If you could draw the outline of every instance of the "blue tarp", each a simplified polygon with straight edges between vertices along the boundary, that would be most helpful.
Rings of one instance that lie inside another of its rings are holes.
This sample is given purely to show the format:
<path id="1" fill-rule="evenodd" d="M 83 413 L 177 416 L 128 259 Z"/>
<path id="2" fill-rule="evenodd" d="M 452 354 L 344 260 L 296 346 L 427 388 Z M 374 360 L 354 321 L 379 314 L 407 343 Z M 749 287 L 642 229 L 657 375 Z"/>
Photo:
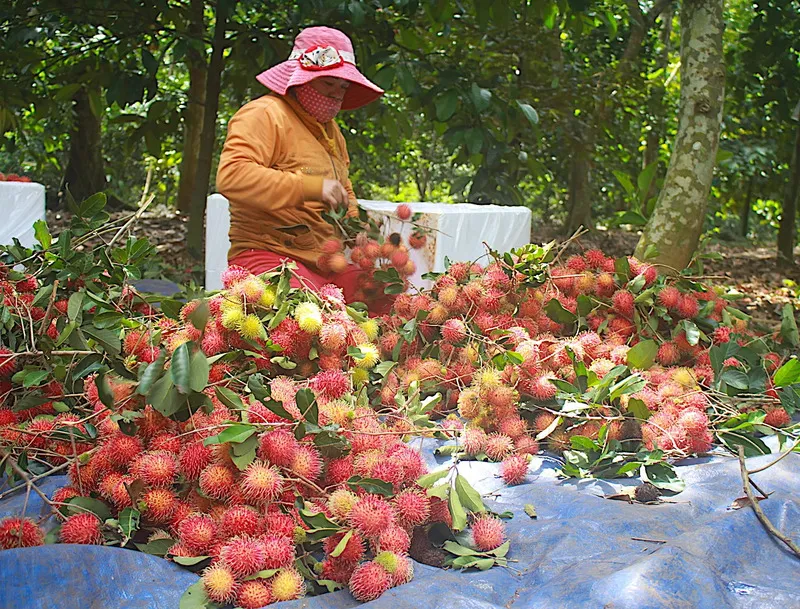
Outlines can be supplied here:
<path id="1" fill-rule="evenodd" d="M 459 469 L 481 493 L 497 492 L 488 502 L 495 512 L 513 511 L 516 517 L 506 522 L 511 544 L 509 569 L 495 567 L 485 572 L 443 570 L 416 564 L 413 582 L 393 589 L 365 607 L 376 609 L 509 609 L 723 609 L 800 608 L 800 589 L 797 585 L 800 561 L 765 531 L 750 508 L 730 510 L 731 503 L 743 494 L 737 459 L 720 455 L 691 461 L 677 468 L 688 485 L 685 491 L 658 505 L 630 504 L 601 497 L 620 490 L 620 482 L 558 480 L 553 460 L 537 458 L 533 460 L 527 484 L 504 488 L 495 463 L 461 462 Z M 56 545 L 0 552 L 0 609 L 177 608 L 182 593 L 198 577 L 162 559 L 132 551 L 100 547 Z M 771 497 L 760 504 L 773 523 L 788 536 L 800 541 L 800 455 L 792 455 L 753 478 Z M 346 590 L 274 606 L 284 608 L 350 608 L 358 605 Z M 21 512 L 25 492 L 0 503 L 0 517 Z M 27 504 L 28 514 L 40 514 L 43 503 L 32 493 Z M 63 478 L 42 481 L 47 493 L 64 484 Z M 522 509 L 527 502 L 534 505 L 539 518 L 531 520 Z M 751 469 L 770 461 L 774 455 L 747 460 Z M 430 466 L 438 466 L 429 448 L 426 453 Z"/>

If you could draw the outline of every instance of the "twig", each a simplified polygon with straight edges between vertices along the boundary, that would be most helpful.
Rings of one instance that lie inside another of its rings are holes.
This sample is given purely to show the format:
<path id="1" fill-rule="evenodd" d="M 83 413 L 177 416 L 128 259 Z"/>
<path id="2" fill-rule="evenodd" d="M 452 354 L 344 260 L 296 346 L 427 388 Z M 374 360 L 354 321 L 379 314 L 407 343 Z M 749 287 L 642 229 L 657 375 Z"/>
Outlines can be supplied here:
<path id="1" fill-rule="evenodd" d="M 800 438 L 798 438 L 792 446 L 791 448 L 790 448 L 774 460 L 766 465 L 759 468 L 753 470 L 749 470 L 748 473 L 750 475 L 763 471 L 776 464 L 783 459 L 789 454 L 793 452 L 800 444 Z"/>
<path id="2" fill-rule="evenodd" d="M 107 247 L 111 247 L 135 221 L 139 219 L 155 198 L 155 193 L 153 193 L 141 207 L 130 218 L 117 232 L 107 245 Z"/>
<path id="3" fill-rule="evenodd" d="M 776 528 L 767 517 L 760 506 L 759 501 L 754 495 L 751 487 L 752 481 L 750 480 L 749 473 L 746 466 L 743 446 L 738 446 L 738 458 L 740 466 L 740 470 L 744 485 L 744 490 L 757 517 L 762 524 L 768 531 L 772 535 L 785 544 L 796 556 L 800 558 L 800 548 L 795 543 Z"/>
<path id="4" fill-rule="evenodd" d="M 68 461 L 68 462 L 49 470 L 30 479 L 30 482 L 33 483 L 52 474 L 67 468 L 71 465 L 72 461 Z M 20 484 L 0 493 L 0 500 L 18 491 L 26 486 L 26 484 Z M 6 453 L 0 463 L 9 457 Z"/>
<path id="5" fill-rule="evenodd" d="M 44 335 L 48 328 L 49 316 L 55 300 L 60 279 L 55 279 L 53 283 L 53 289 L 50 296 L 49 303 L 41 322 L 40 331 L 40 336 Z"/>
<path id="6" fill-rule="evenodd" d="M 635 537 L 631 537 L 632 541 L 633 540 L 652 543 L 667 543 L 667 540 L 651 539 L 647 538 Z"/>
<path id="7" fill-rule="evenodd" d="M 26 472 L 19 466 L 14 458 L 9 455 L 2 449 L 0 449 L 0 455 L 8 459 L 8 462 L 13 471 L 19 475 L 25 483 L 25 484 L 29 491 L 31 489 L 39 495 L 42 500 L 52 508 L 54 504 L 33 482 Z"/>

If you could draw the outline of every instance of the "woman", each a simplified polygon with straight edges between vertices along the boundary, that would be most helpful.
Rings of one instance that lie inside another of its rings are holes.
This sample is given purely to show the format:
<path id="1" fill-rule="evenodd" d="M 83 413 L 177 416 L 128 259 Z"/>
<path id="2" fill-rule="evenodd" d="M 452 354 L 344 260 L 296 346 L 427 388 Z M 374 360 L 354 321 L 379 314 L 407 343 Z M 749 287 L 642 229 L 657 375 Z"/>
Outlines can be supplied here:
<path id="1" fill-rule="evenodd" d="M 356 198 L 348 175 L 349 159 L 344 139 L 334 119 L 340 109 L 354 109 L 378 99 L 384 91 L 368 80 L 357 70 L 351 42 L 344 33 L 326 26 L 304 29 L 297 37 L 289 59 L 260 74 L 257 79 L 272 92 L 247 104 L 231 118 L 216 178 L 216 187 L 230 202 L 230 239 L 229 264 L 242 266 L 257 274 L 274 269 L 287 260 L 297 263 L 296 273 L 307 287 L 318 288 L 327 283 L 334 283 L 343 289 L 347 302 L 353 301 L 359 270 L 352 265 L 338 273 L 325 273 L 316 266 L 325 243 L 335 237 L 334 228 L 321 216 L 326 210 L 347 206 L 349 214 L 357 214 Z"/>

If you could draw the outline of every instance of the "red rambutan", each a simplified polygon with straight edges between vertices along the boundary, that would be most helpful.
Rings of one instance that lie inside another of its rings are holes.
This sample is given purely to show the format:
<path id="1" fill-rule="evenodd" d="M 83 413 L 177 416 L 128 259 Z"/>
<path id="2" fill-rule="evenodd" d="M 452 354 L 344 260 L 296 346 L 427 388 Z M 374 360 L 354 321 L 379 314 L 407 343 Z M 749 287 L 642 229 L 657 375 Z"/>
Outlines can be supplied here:
<path id="1" fill-rule="evenodd" d="M 241 489 L 246 499 L 255 503 L 269 503 L 276 500 L 283 490 L 284 482 L 280 472 L 276 466 L 259 461 L 255 461 L 249 465 L 242 475 L 241 485 Z"/>
<path id="2" fill-rule="evenodd" d="M 8 517 L 0 520 L 0 549 L 4 550 L 22 547 L 31 547 L 44 545 L 44 534 L 31 518 Z"/>
<path id="3" fill-rule="evenodd" d="M 483 515 L 477 517 L 472 524 L 471 529 L 472 537 L 475 547 L 479 550 L 484 552 L 493 550 L 500 546 L 505 540 L 505 526 L 501 520 L 492 516 L 487 515 Z"/>
<path id="4" fill-rule="evenodd" d="M 62 543 L 71 544 L 100 545 L 103 541 L 100 519 L 93 513 L 86 512 L 70 516 L 63 524 L 60 531 L 60 539 Z"/>
<path id="5" fill-rule="evenodd" d="M 386 528 L 394 523 L 394 515 L 390 504 L 386 501 L 375 495 L 365 495 L 353 506 L 348 516 L 348 520 L 351 525 L 367 536 L 377 536 Z"/>
<path id="6" fill-rule="evenodd" d="M 373 561 L 369 561 L 361 564 L 354 571 L 349 582 L 349 588 L 351 593 L 355 599 L 361 602 L 366 602 L 374 600 L 378 598 L 392 586 L 392 580 L 388 572 L 379 564 Z"/>
<path id="7" fill-rule="evenodd" d="M 203 587 L 209 599 L 217 603 L 226 604 L 233 601 L 236 597 L 239 585 L 235 576 L 231 569 L 227 566 L 218 562 L 204 570 L 202 577 Z"/>

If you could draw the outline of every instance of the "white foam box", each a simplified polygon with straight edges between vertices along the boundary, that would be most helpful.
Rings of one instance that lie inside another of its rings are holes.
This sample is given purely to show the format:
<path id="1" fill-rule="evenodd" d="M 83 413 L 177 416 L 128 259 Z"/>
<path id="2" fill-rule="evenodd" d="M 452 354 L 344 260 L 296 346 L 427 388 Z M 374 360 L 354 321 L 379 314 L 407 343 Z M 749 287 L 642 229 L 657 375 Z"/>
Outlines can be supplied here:
<path id="1" fill-rule="evenodd" d="M 417 288 L 430 287 L 431 282 L 421 278 L 427 272 L 444 272 L 446 260 L 487 262 L 487 247 L 502 252 L 525 245 L 530 242 L 531 226 L 531 212 L 528 208 L 487 205 L 409 202 L 412 212 L 419 215 L 414 223 L 428 230 L 425 246 L 409 253 L 418 270 L 409 280 Z M 207 290 L 221 290 L 221 275 L 227 266 L 227 254 L 230 247 L 229 236 L 230 218 L 227 199 L 218 193 L 208 196 L 206 214 L 206 240 L 205 261 Z M 415 228 L 414 224 L 396 219 L 395 211 L 399 203 L 383 201 L 359 200 L 359 205 L 375 218 L 384 218 L 386 234 L 400 232 L 405 243 Z"/>
<path id="2" fill-rule="evenodd" d="M 46 220 L 45 207 L 45 188 L 42 184 L 31 182 L 0 182 L 0 205 L 3 221 L 0 225 L 0 244 L 7 245 L 13 244 L 13 239 L 17 238 L 24 247 L 32 247 L 36 242 L 33 225 L 38 220 Z"/>

